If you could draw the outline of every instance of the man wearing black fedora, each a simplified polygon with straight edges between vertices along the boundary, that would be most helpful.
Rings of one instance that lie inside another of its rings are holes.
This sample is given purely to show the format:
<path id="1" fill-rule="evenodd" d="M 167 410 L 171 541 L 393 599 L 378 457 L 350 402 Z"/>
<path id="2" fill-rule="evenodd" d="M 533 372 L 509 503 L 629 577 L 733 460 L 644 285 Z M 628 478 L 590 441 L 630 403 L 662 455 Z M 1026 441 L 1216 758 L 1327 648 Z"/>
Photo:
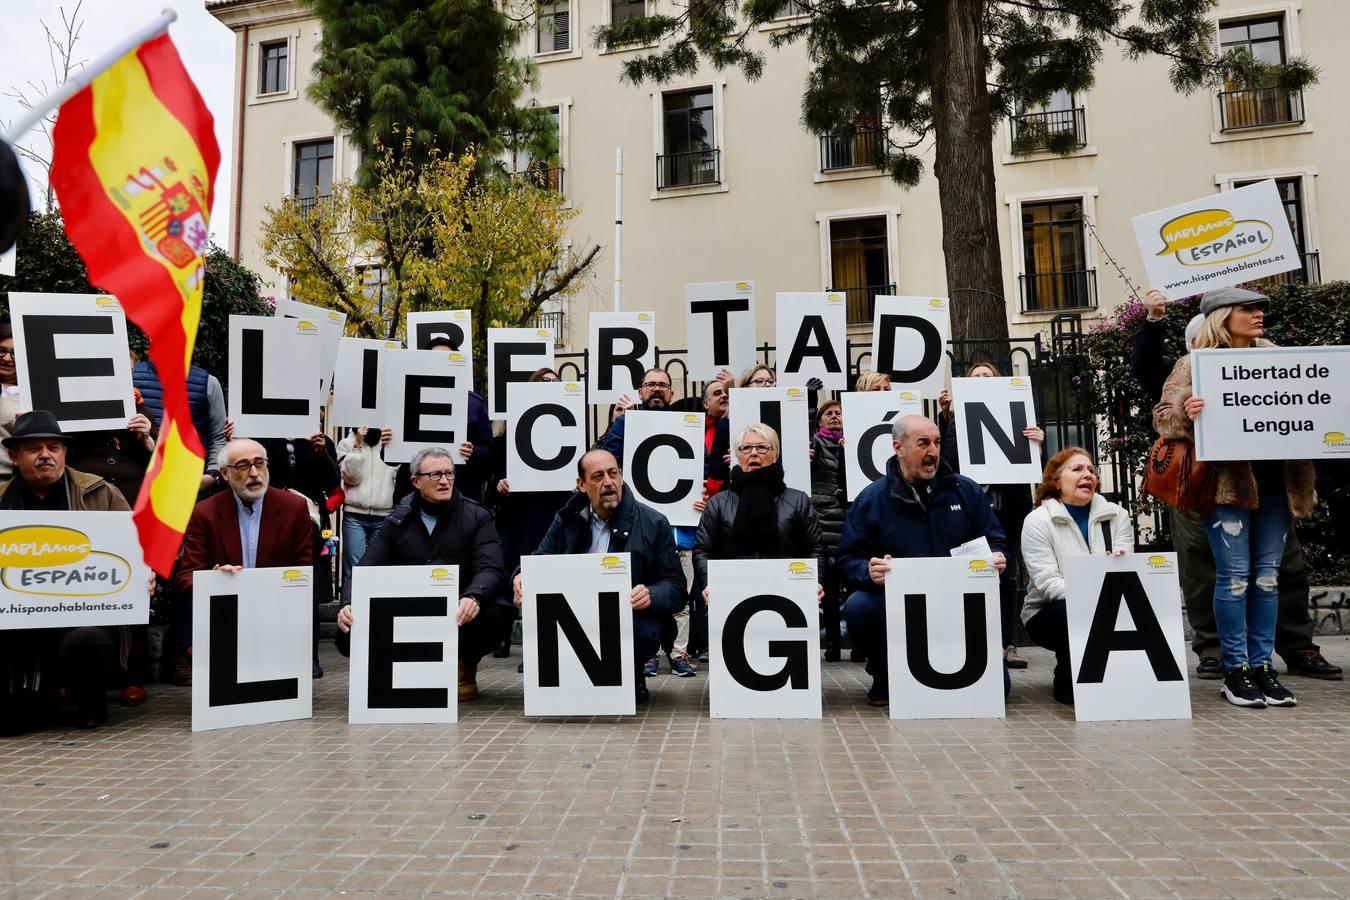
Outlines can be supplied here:
<path id="1" fill-rule="evenodd" d="M 63 628 L 23 629 L 0 632 L 0 729 L 12 734 L 43 725 L 59 707 L 59 689 L 67 689 L 77 704 L 79 727 L 94 727 L 106 720 L 106 693 L 116 666 L 113 637 L 109 629 L 93 626 Z M 56 511 L 130 511 L 123 495 L 98 476 L 66 468 L 68 440 L 52 412 L 37 410 L 18 416 L 12 433 L 2 441 L 14 462 L 14 479 L 0 487 L 0 509 Z"/>

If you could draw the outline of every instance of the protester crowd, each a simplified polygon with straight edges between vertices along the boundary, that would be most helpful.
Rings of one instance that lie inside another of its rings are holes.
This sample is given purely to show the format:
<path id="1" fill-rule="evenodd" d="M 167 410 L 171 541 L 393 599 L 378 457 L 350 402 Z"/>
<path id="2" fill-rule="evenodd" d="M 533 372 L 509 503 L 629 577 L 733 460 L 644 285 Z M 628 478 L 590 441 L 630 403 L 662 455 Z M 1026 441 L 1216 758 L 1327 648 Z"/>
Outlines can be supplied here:
<path id="1" fill-rule="evenodd" d="M 1017 651 L 1019 629 L 1054 654 L 1053 699 L 1072 705 L 1064 564 L 1069 557 L 1134 551 L 1130 514 L 1101 494 L 1096 459 L 1083 447 L 1061 447 L 1049 456 L 1036 486 L 982 485 L 959 473 L 955 412 L 944 390 L 936 421 L 915 414 L 896 418 L 885 475 L 846 501 L 842 406 L 810 390 L 810 493 L 785 485 L 781 436 L 763 422 L 731 432 L 727 399 L 731 387 L 772 387 L 775 371 L 761 364 L 738 376 L 723 370 L 697 397 L 677 402 L 670 373 L 657 367 L 645 372 L 636 396 L 616 403 L 608 429 L 578 462 L 575 492 L 515 493 L 505 475 L 505 434 L 493 431 L 483 397 L 471 392 L 467 441 L 455 448 L 424 448 L 403 466 L 384 462 L 389 429 L 355 428 L 334 442 L 323 434 L 257 441 L 233 433 L 218 380 L 194 366 L 188 385 L 193 421 L 211 455 L 173 577 L 161 585 L 172 619 L 163 655 L 177 684 L 191 682 L 191 601 L 194 571 L 316 564 L 315 601 L 333 591 L 320 577 L 339 515 L 342 585 L 337 648 L 349 653 L 352 569 L 389 565 L 458 565 L 459 701 L 478 698 L 477 665 L 485 655 L 508 656 L 522 595 L 521 558 L 531 554 L 630 553 L 637 701 L 646 702 L 664 655 L 671 674 L 693 678 L 707 652 L 707 607 L 719 600 L 707 577 L 709 559 L 815 558 L 826 661 L 839 659 L 845 646 L 873 678 L 866 700 L 877 707 L 889 704 L 884 583 L 896 559 L 945 556 L 980 541 L 999 572 L 1005 692 L 1012 687 L 1007 670 L 1028 665 Z M 1278 652 L 1290 674 L 1340 679 L 1312 639 L 1306 566 L 1293 524 L 1313 510 L 1315 477 L 1346 501 L 1344 472 L 1315 473 L 1312 462 L 1218 462 L 1210 493 L 1193 509 L 1171 510 L 1168 519 L 1200 677 L 1221 679 L 1224 699 L 1240 707 L 1291 706 L 1298 701 L 1278 679 L 1272 655 Z M 18 414 L 12 333 L 0 322 L 0 509 L 124 510 L 134 503 L 162 416 L 158 375 L 145 361 L 134 367 L 138 411 L 120 431 L 68 435 L 46 410 Z M 146 628 L 124 627 L 0 631 L 1 714 L 6 731 L 37 727 L 71 705 L 81 727 L 103 722 L 110 689 L 128 706 L 145 701 Z M 626 488 L 622 469 L 627 411 L 705 411 L 704 482 L 697 528 L 675 527 Z M 1131 362 L 1135 376 L 1154 397 L 1153 426 L 1164 439 L 1189 439 L 1207 399 L 1191 395 L 1189 348 L 1166 348 L 1159 324 L 1166 311 L 1162 295 L 1150 291 Z M 1186 339 L 1194 348 L 1263 346 L 1265 296 L 1235 287 L 1206 293 Z M 890 390 L 885 374 L 863 372 L 854 390 Z M 965 373 L 971 377 L 999 375 L 994 361 L 980 361 Z M 1030 424 L 1022 434 L 1045 454 L 1046 433 Z M 530 381 L 557 381 L 558 373 L 544 367 Z M 314 675 L 321 678 L 315 613 Z"/>

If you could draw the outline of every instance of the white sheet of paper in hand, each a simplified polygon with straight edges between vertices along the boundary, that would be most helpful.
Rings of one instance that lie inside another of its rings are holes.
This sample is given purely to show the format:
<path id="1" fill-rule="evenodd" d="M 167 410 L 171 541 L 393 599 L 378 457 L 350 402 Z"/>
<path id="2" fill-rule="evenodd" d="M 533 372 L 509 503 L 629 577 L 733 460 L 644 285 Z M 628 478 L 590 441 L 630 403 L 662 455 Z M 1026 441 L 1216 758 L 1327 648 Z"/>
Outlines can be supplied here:
<path id="1" fill-rule="evenodd" d="M 950 553 L 951 557 L 992 557 L 992 551 L 986 537 L 980 536 L 952 549 Z"/>

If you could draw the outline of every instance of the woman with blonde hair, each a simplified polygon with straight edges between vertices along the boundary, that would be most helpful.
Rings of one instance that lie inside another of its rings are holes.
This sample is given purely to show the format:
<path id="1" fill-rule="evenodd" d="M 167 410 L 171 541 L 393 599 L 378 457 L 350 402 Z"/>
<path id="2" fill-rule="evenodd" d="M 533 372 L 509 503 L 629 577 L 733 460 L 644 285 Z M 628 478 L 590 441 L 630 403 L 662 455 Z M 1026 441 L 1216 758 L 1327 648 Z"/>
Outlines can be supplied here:
<path id="1" fill-rule="evenodd" d="M 1236 460 L 1210 463 L 1214 470 L 1212 508 L 1203 520 L 1215 562 L 1214 609 L 1225 679 L 1220 694 L 1234 705 L 1252 708 L 1297 705 L 1294 695 L 1280 684 L 1271 661 L 1278 607 L 1278 579 L 1290 521 L 1310 515 L 1316 503 L 1313 466 L 1310 460 Z M 1199 308 L 1205 317 L 1194 340 L 1194 349 L 1273 347 L 1264 337 L 1264 314 L 1270 298 L 1242 288 L 1224 288 L 1203 294 Z M 1206 399 L 1192 394 L 1192 356 L 1180 358 L 1163 385 L 1162 398 L 1153 410 L 1154 427 L 1163 438 L 1194 440 L 1195 421 L 1204 413 Z"/>
<path id="2" fill-rule="evenodd" d="M 1021 556 L 1028 575 L 1027 597 L 1021 615 L 1029 635 L 1037 644 L 1056 653 L 1052 695 L 1060 703 L 1073 704 L 1073 693 L 1066 612 L 1066 595 L 1063 565 L 1066 557 L 1105 553 L 1120 555 L 1133 549 L 1133 532 L 1127 511 L 1101 496 L 1095 463 L 1089 453 L 1081 447 L 1067 447 L 1055 454 L 1046 465 L 1034 498 L 1038 506 L 1027 515 L 1021 530 Z"/>
<path id="3" fill-rule="evenodd" d="M 887 391 L 891 390 L 891 380 L 887 373 L 865 370 L 859 374 L 854 387 L 854 392 L 864 392 Z"/>

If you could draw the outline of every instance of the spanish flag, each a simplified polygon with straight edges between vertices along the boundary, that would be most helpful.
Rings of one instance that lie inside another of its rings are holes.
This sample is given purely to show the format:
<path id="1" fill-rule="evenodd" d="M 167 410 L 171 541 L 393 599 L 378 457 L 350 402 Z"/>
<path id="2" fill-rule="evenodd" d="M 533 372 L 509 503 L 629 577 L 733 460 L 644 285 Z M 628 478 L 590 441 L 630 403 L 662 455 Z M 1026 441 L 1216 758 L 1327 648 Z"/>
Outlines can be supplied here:
<path id="1" fill-rule="evenodd" d="M 166 32 L 126 53 L 61 106 L 54 132 L 50 180 L 62 208 L 67 234 L 87 265 L 90 282 L 117 296 L 128 318 L 142 329 L 151 341 L 150 357 L 162 381 L 164 409 L 159 441 L 133 514 L 146 563 L 159 574 L 169 576 L 198 492 L 206 452 L 192 422 L 185 385 L 199 323 L 214 182 L 220 159 L 211 116 Z"/>

